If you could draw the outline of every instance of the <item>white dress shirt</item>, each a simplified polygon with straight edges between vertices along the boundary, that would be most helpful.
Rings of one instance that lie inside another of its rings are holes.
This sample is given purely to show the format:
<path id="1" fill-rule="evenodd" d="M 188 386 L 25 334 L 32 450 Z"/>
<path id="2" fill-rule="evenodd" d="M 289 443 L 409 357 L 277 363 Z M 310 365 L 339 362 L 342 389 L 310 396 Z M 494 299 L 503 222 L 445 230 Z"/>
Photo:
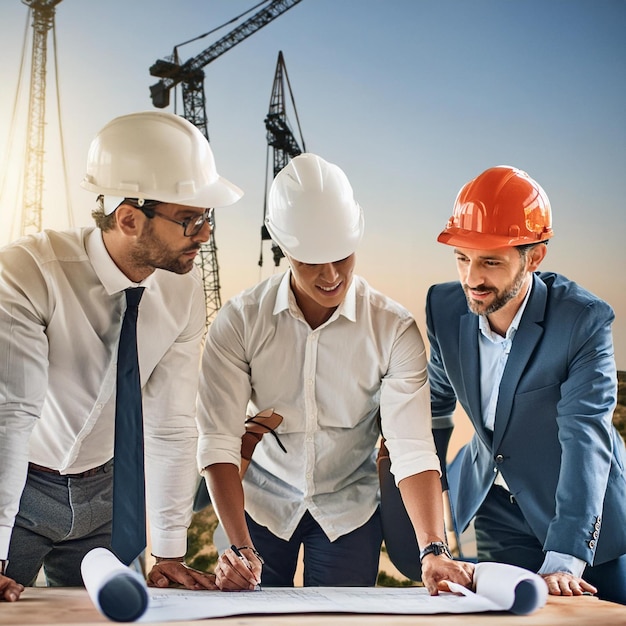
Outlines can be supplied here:
<path id="1" fill-rule="evenodd" d="M 299 309 L 290 287 L 290 271 L 270 278 L 226 303 L 210 326 L 203 357 L 198 412 L 200 433 L 198 459 L 200 468 L 217 463 L 238 463 L 245 418 L 271 407 L 284 418 L 277 431 L 287 451 L 286 455 L 269 434 L 257 446 L 244 480 L 246 510 L 256 521 L 284 540 L 290 537 L 307 509 L 332 541 L 364 524 L 378 507 L 378 480 L 375 461 L 380 416 L 396 482 L 410 475 L 440 468 L 432 437 L 429 394 L 424 343 L 413 317 L 407 310 L 370 287 L 362 278 L 355 276 L 345 298 L 327 322 L 312 331 Z"/>
<path id="2" fill-rule="evenodd" d="M 86 228 L 62 232 L 45 231 L 9 244 L 0 253 L 0 558 L 6 558 L 11 531 L 26 476 L 28 460 L 68 475 L 101 465 L 113 456 L 117 346 L 125 304 L 124 288 L 135 286 L 117 267 L 106 251 L 100 229 Z M 197 473 L 195 458 L 197 439 L 195 408 L 198 366 L 206 316 L 202 285 L 197 271 L 182 276 L 158 269 L 141 284 L 145 289 L 140 305 L 137 331 L 144 418 L 147 495 L 152 551 L 161 556 L 180 556 L 186 552 L 186 536 Z"/>

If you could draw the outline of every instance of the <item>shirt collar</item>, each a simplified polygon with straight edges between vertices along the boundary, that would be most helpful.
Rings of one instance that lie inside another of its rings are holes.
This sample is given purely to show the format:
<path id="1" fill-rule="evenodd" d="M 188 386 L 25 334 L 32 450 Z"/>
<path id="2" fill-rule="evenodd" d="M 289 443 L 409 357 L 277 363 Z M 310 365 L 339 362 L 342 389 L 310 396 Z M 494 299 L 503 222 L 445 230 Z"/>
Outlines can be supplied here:
<path id="1" fill-rule="evenodd" d="M 527 305 L 533 287 L 534 279 L 531 275 L 531 281 L 527 292 L 506 333 L 504 339 L 492 331 L 486 316 L 481 314 L 479 317 L 479 328 L 481 333 L 487 338 L 493 341 L 507 340 L 512 338 L 517 330 L 522 316 Z"/>
<path id="2" fill-rule="evenodd" d="M 287 270 L 282 278 L 277 291 L 273 314 L 275 315 L 285 310 L 291 310 L 301 315 L 301 312 L 295 300 L 295 297 L 290 287 L 291 271 Z M 356 322 L 356 286 L 354 276 L 342 302 L 337 308 L 327 323 L 335 319 L 341 315 L 352 322 Z"/>
<path id="3" fill-rule="evenodd" d="M 149 288 L 153 274 L 140 283 L 136 283 L 130 280 L 117 266 L 109 254 L 104 243 L 101 230 L 97 228 L 87 235 L 85 244 L 87 253 L 95 272 L 108 294 L 111 295 L 132 287 L 136 287 L 140 285 Z"/>

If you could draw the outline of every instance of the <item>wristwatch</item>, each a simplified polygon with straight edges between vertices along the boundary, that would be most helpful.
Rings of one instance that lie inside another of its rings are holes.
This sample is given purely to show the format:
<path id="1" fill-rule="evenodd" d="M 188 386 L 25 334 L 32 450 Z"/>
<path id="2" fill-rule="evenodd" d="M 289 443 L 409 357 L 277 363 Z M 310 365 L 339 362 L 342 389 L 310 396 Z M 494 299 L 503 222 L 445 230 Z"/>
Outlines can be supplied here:
<path id="1" fill-rule="evenodd" d="M 0 559 L 0 575 L 5 575 L 5 573 L 9 563 L 8 559 Z"/>
<path id="2" fill-rule="evenodd" d="M 443 542 L 432 542 L 420 551 L 420 564 L 426 555 L 432 554 L 436 556 L 443 554 L 447 556 L 448 558 L 453 559 L 453 558 L 447 545 Z"/>

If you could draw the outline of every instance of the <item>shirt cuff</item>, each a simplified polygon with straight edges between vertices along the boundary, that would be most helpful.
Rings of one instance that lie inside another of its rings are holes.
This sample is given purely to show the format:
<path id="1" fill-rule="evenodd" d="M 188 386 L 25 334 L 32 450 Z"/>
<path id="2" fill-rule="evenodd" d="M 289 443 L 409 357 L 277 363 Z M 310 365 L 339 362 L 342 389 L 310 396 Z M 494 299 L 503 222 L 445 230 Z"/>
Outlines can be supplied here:
<path id="1" fill-rule="evenodd" d="M 541 576 L 557 572 L 566 572 L 580 579 L 586 566 L 586 562 L 576 557 L 569 555 L 553 551 L 548 551 L 545 556 L 544 561 L 538 572 Z"/>
<path id="2" fill-rule="evenodd" d="M 0 526 L 0 560 L 7 560 L 8 556 L 9 545 L 12 532 L 12 527 L 4 526 Z"/>
<path id="3" fill-rule="evenodd" d="M 187 551 L 187 530 L 179 530 L 177 531 L 153 531 L 151 538 L 150 551 L 154 556 L 170 558 L 184 556 Z"/>

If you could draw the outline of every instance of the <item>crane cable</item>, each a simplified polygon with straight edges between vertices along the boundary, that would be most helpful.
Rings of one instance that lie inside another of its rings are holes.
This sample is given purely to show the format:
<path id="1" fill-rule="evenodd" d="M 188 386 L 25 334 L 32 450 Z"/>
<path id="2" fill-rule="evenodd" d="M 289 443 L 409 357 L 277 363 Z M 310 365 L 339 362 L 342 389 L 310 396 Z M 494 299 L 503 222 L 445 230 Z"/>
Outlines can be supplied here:
<path id="1" fill-rule="evenodd" d="M 3 158 L 3 162 L 7 164 L 7 167 L 2 168 L 2 174 L 0 180 L 0 200 L 4 194 L 6 180 L 7 176 L 9 157 L 13 147 L 19 98 L 21 89 L 24 65 L 25 64 L 27 36 L 32 13 L 32 9 L 29 8 L 26 18 L 18 79 L 13 106 L 8 140 L 6 146 L 6 153 Z M 19 212 L 13 211 L 12 216 L 10 232 L 10 239 L 12 239 L 16 228 L 16 217 Z"/>
<path id="2" fill-rule="evenodd" d="M 172 56 L 177 62 L 178 56 L 177 52 L 178 48 L 183 46 L 189 43 L 196 41 L 205 37 L 238 20 L 245 15 L 256 9 L 258 7 L 270 1 L 271 0 L 263 0 L 252 7 L 239 15 L 232 18 L 223 24 L 205 33 L 188 40 L 179 44 L 174 47 Z"/>
<path id="3" fill-rule="evenodd" d="M 209 31 L 174 46 L 171 58 L 175 63 L 179 65 L 178 48 L 198 40 L 202 39 L 235 22 L 258 7 L 271 1 L 272 0 L 262 0 L 242 13 L 230 19 L 221 25 L 214 28 Z M 174 98 L 174 113 L 177 113 L 177 102 L 178 84 L 174 88 L 175 97 Z"/>
<path id="4" fill-rule="evenodd" d="M 263 215 L 265 219 L 267 207 L 268 186 L 269 170 L 269 165 L 270 145 L 268 144 L 266 148 L 266 164 L 265 168 L 266 176 L 265 174 L 264 201 Z M 263 254 L 263 238 L 261 238 L 260 250 L 260 254 L 258 263 L 259 269 L 259 283 L 262 278 Z M 262 227 L 264 227 L 264 223 Z"/>
<path id="5" fill-rule="evenodd" d="M 62 121 L 59 82 L 58 62 L 57 53 L 57 44 L 55 23 L 54 20 L 52 25 L 53 47 L 53 52 L 55 76 L 55 83 L 57 110 L 57 116 L 61 153 L 63 176 L 65 187 L 65 191 L 67 206 L 67 212 L 68 224 L 71 229 L 74 226 L 73 213 L 69 190 L 68 172 L 64 138 Z"/>
<path id="6" fill-rule="evenodd" d="M 306 150 L 300 122 L 295 103 L 295 98 L 294 98 L 289 78 L 287 71 L 285 66 L 285 70 L 284 74 L 289 91 L 291 102 L 294 112 L 300 137 L 300 140 L 302 144 L 302 152 L 306 152 Z"/>

